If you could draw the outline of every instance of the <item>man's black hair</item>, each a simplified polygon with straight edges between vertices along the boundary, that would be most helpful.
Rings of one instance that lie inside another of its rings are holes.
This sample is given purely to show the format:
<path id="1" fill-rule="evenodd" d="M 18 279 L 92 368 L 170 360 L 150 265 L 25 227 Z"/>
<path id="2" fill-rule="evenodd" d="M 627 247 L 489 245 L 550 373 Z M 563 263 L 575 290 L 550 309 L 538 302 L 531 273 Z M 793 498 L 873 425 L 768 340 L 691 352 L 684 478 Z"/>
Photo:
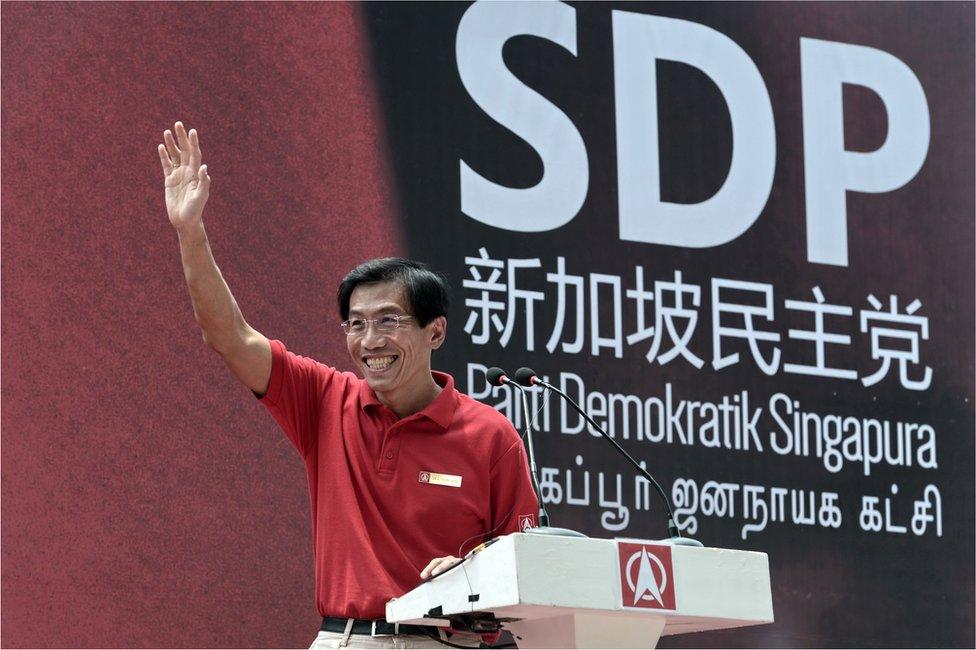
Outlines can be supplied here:
<path id="1" fill-rule="evenodd" d="M 399 283 L 403 288 L 412 314 L 420 326 L 424 327 L 435 318 L 448 315 L 449 297 L 447 283 L 443 276 L 433 271 L 425 264 L 408 259 L 392 257 L 374 259 L 364 262 L 349 272 L 339 285 L 337 296 L 340 315 L 343 321 L 349 318 L 350 298 L 357 285 L 368 283 L 391 282 Z"/>

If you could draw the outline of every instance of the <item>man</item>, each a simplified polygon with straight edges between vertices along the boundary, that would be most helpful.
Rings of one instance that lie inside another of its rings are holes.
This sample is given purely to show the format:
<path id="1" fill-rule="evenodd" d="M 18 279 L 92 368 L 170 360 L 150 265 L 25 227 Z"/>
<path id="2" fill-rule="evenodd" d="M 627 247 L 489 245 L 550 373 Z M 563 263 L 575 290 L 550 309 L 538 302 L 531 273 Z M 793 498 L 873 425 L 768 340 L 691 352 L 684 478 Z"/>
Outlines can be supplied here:
<path id="1" fill-rule="evenodd" d="M 298 450 L 306 466 L 312 509 L 317 604 L 324 625 L 313 647 L 430 647 L 432 628 L 399 629 L 384 623 L 385 602 L 455 565 L 463 555 L 485 540 L 519 530 L 519 521 L 533 521 L 537 506 L 519 436 L 500 413 L 458 392 L 450 375 L 431 371 L 431 353 L 445 342 L 448 299 L 444 280 L 419 263 L 398 259 L 371 260 L 355 268 L 341 283 L 338 294 L 342 329 L 335 333 L 345 337 L 352 362 L 364 379 L 289 352 L 280 341 L 271 341 L 248 325 L 213 259 L 202 220 L 211 182 L 206 165 L 202 165 L 198 134 L 177 122 L 158 149 L 165 178 L 166 205 L 170 221 L 179 235 L 183 267 L 195 315 L 207 344 L 220 354 L 234 374 L 260 398 Z M 386 634 L 387 646 L 377 646 L 370 635 Z"/>

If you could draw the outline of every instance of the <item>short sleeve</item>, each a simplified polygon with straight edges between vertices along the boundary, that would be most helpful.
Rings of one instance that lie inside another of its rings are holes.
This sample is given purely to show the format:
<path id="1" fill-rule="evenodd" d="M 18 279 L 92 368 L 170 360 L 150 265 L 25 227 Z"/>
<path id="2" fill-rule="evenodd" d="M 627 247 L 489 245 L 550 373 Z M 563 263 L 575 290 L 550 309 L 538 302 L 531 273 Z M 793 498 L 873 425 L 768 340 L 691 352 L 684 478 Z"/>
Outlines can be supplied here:
<path id="1" fill-rule="evenodd" d="M 288 351 L 281 341 L 271 340 L 272 368 L 267 391 L 260 401 L 269 411 L 304 459 L 313 446 L 318 428 L 323 394 L 328 388 L 336 374 L 335 370 L 312 359 L 300 356 Z"/>
<path id="2" fill-rule="evenodd" d="M 491 470 L 491 537 L 522 531 L 523 523 L 527 521 L 530 526 L 538 526 L 538 501 L 533 488 L 523 443 L 519 437 L 495 463 Z"/>

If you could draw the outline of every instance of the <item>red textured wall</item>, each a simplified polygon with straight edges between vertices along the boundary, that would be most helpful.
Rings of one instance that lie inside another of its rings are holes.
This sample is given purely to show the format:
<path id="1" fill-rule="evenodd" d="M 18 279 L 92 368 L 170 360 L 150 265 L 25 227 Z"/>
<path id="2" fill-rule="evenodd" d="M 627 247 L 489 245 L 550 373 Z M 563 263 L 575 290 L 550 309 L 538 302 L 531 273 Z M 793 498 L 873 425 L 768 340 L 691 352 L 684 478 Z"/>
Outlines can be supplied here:
<path id="1" fill-rule="evenodd" d="M 368 55 L 354 4 L 170 4 L 6 3 L 2 4 L 2 645 L 8 647 L 255 647 L 308 645 L 316 630 L 307 490 L 301 463 L 270 417 L 201 341 L 183 281 L 176 236 L 166 218 L 156 143 L 177 118 L 198 129 L 214 186 L 205 216 L 216 259 L 251 324 L 297 351 L 346 365 L 332 295 L 343 273 L 363 258 L 402 252 Z"/>

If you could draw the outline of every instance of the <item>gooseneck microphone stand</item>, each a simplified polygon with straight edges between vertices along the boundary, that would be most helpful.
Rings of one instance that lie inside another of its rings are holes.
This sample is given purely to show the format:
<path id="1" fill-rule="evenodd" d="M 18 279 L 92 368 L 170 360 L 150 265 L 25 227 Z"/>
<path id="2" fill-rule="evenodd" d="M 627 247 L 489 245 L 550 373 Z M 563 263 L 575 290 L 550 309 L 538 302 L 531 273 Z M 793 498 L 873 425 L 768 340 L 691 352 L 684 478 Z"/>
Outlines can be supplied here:
<path id="1" fill-rule="evenodd" d="M 656 490 L 664 503 L 667 514 L 667 528 L 669 537 L 666 541 L 674 545 L 692 546 L 701 547 L 702 543 L 694 539 L 682 536 L 675 522 L 673 512 L 666 494 L 658 482 L 605 431 L 595 423 L 583 409 L 571 398 L 561 390 L 539 378 L 531 368 L 521 367 L 515 374 L 515 380 L 523 386 L 539 385 L 554 392 L 568 402 L 584 419 L 619 451 L 650 483 Z"/>
<path id="2" fill-rule="evenodd" d="M 575 537 L 588 537 L 584 534 L 574 530 L 550 526 L 548 513 L 545 507 L 538 478 L 532 435 L 532 419 L 527 396 L 524 387 L 511 380 L 501 368 L 493 367 L 486 372 L 489 383 L 496 386 L 508 385 L 518 390 L 521 398 L 525 424 L 525 435 L 528 453 L 530 474 L 538 503 L 538 512 L 539 526 L 521 531 L 530 534 Z"/>

